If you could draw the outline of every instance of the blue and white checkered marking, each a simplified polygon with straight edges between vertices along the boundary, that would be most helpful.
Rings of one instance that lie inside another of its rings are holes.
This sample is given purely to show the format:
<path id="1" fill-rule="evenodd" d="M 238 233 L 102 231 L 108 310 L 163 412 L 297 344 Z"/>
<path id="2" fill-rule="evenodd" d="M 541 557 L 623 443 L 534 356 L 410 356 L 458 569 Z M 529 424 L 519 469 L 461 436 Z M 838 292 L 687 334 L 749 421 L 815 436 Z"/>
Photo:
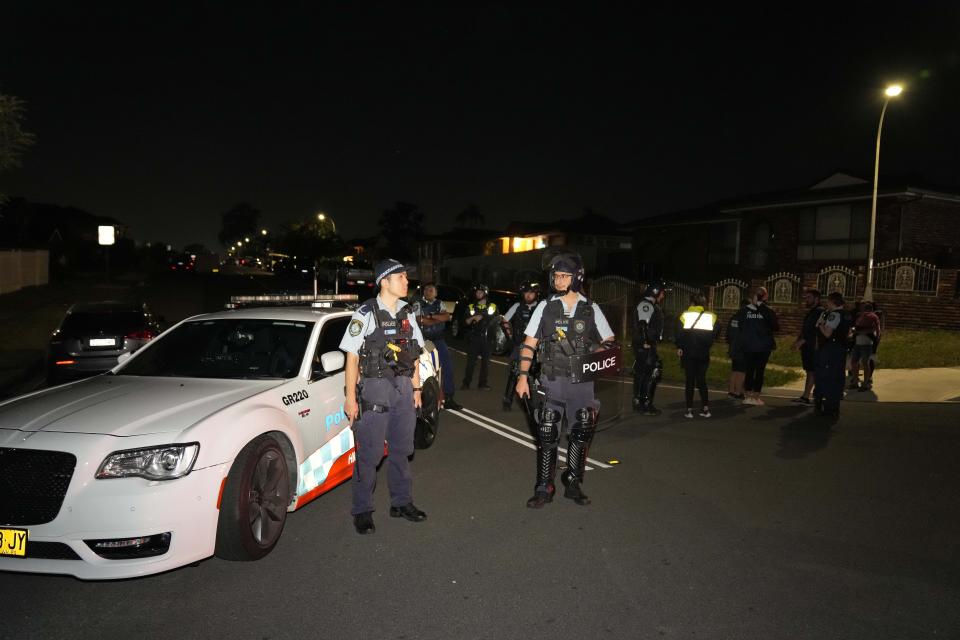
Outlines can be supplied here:
<path id="1" fill-rule="evenodd" d="M 326 480 L 335 461 L 355 447 L 352 429 L 346 427 L 340 434 L 329 441 L 322 447 L 310 456 L 300 465 L 297 495 L 303 495 L 321 484 Z"/>

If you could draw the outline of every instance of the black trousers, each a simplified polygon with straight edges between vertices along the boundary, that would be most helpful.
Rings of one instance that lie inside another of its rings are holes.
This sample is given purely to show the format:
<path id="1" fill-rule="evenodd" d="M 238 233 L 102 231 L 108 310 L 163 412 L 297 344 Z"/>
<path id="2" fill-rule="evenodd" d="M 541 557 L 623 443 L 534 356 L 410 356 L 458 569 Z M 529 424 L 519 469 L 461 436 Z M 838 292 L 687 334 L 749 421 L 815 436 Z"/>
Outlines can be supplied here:
<path id="1" fill-rule="evenodd" d="M 469 386 L 472 380 L 475 364 L 478 356 L 480 359 L 479 386 L 487 386 L 489 360 L 491 356 L 491 345 L 486 333 L 477 331 L 468 338 L 468 345 L 467 360 L 463 382 L 463 386 Z"/>
<path id="2" fill-rule="evenodd" d="M 699 393 L 701 401 L 701 406 L 708 406 L 708 392 L 706 380 L 706 373 L 709 366 L 709 359 L 696 359 L 684 357 L 683 364 L 686 376 L 685 379 L 685 390 L 686 406 L 689 408 L 693 406 L 694 387 L 695 385 Z"/>
<path id="3" fill-rule="evenodd" d="M 770 355 L 769 351 L 762 352 L 744 352 L 745 372 L 744 390 L 752 392 L 760 393 L 763 385 L 765 369 Z"/>

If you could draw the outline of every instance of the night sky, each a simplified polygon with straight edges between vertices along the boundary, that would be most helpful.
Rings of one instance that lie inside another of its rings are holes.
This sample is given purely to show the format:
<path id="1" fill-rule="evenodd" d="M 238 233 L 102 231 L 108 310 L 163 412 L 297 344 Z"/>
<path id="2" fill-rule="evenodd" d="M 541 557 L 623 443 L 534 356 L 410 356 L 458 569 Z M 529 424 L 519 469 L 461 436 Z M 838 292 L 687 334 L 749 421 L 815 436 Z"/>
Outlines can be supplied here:
<path id="1" fill-rule="evenodd" d="M 746 8 L 723 2 L 717 9 L 607 9 L 583 2 L 566 9 L 546 3 L 518 10 L 512 3 L 451 7 L 384 3 L 303 3 L 300 8 L 218 6 L 201 2 L 178 10 L 147 4 L 7 2 L 0 11 L 0 91 L 28 101 L 27 127 L 39 141 L 23 158 L 24 168 L 0 175 L 0 191 L 38 201 L 78 207 L 127 222 L 137 241 L 201 242 L 215 248 L 220 214 L 242 200 L 263 211 L 268 227 L 324 209 L 345 236 L 373 234 L 378 213 L 400 199 L 420 205 L 432 233 L 449 229 L 457 212 L 475 202 L 493 227 L 515 220 L 551 220 L 579 215 L 585 206 L 622 221 L 702 205 L 717 198 L 808 185 L 840 168 L 871 178 L 874 139 L 885 83 L 902 79 L 907 91 L 888 111 L 881 160 L 881 173 L 920 173 L 933 183 L 960 184 L 960 2 L 898 4 L 896 12 L 877 2 L 802 3 L 791 13 L 774 12 L 775 3 Z"/>

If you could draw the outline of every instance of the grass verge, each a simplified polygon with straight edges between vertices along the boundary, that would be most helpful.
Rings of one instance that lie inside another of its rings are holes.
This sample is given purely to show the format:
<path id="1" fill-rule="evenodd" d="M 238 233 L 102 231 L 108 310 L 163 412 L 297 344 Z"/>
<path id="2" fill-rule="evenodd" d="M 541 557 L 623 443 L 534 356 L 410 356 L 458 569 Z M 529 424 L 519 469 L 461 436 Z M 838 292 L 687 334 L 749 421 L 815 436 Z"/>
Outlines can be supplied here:
<path id="1" fill-rule="evenodd" d="M 909 369 L 931 367 L 953 367 L 960 366 L 960 332 L 940 330 L 919 331 L 893 330 L 884 334 L 878 352 L 878 367 L 892 369 Z M 793 339 L 781 336 L 778 340 L 779 348 L 772 352 L 770 362 L 779 366 L 801 367 L 799 352 L 791 348 Z"/>

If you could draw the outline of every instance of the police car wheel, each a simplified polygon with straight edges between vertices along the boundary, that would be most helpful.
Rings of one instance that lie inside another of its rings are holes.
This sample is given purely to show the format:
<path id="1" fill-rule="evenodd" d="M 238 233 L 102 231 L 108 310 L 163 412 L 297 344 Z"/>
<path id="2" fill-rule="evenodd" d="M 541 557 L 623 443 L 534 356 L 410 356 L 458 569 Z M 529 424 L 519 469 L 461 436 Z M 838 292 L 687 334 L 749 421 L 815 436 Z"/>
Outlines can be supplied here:
<path id="1" fill-rule="evenodd" d="M 257 560 L 267 555 L 277 543 L 283 530 L 290 498 L 289 476 L 285 457 L 275 438 L 269 435 L 264 435 L 247 444 L 237 457 L 230 470 L 222 497 L 217 530 L 215 553 L 221 559 L 242 561 Z"/>
<path id="2" fill-rule="evenodd" d="M 424 382 L 421 395 L 422 399 L 422 405 L 417 420 L 414 442 L 416 449 L 428 449 L 435 440 L 439 426 L 440 413 L 438 404 L 440 395 L 438 381 L 434 378 L 430 378 Z"/>

